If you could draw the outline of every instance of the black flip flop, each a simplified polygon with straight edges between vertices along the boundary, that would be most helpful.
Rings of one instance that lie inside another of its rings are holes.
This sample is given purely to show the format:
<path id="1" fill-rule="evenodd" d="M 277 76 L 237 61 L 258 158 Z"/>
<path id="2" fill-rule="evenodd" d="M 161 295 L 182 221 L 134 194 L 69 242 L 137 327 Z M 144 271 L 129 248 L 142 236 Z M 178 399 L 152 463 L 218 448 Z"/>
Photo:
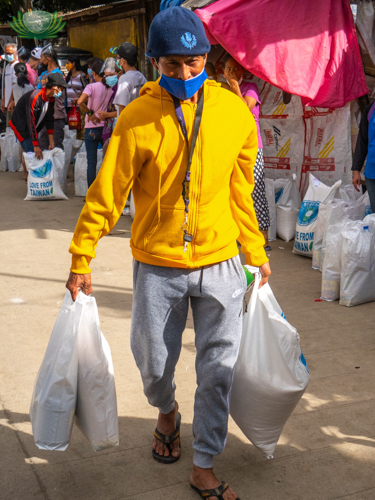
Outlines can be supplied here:
<path id="1" fill-rule="evenodd" d="M 224 500 L 223 495 L 228 488 L 229 488 L 229 484 L 224 482 L 222 482 L 220 486 L 216 488 L 212 489 L 199 490 L 198 488 L 191 484 L 190 483 L 191 488 L 195 491 L 203 498 L 216 497 L 220 500 Z M 237 500 L 241 500 L 238 497 Z"/>
<path id="2" fill-rule="evenodd" d="M 176 462 L 180 458 L 181 454 L 177 457 L 172 456 L 172 450 L 170 446 L 175 439 L 180 438 L 181 415 L 178 411 L 176 419 L 176 429 L 173 433 L 169 435 L 165 435 L 159 432 L 156 427 L 154 434 L 155 438 L 157 439 L 167 446 L 170 454 L 167 456 L 160 455 L 154 450 L 152 450 L 152 455 L 155 460 L 164 464 L 171 464 Z M 181 438 L 180 440 L 180 451 L 181 449 Z"/>

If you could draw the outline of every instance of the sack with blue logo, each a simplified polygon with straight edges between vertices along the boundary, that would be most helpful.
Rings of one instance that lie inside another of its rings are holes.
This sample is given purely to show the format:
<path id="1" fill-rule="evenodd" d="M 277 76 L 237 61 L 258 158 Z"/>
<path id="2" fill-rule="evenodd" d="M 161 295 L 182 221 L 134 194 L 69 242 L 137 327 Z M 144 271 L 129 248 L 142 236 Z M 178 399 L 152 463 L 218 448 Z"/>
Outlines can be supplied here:
<path id="1" fill-rule="evenodd" d="M 314 233 L 317 221 L 320 203 L 326 203 L 336 196 L 341 185 L 341 180 L 337 182 L 331 187 L 324 184 L 311 174 L 309 176 L 309 186 L 301 206 L 298 216 L 296 227 L 293 253 L 303 255 L 312 258 L 313 250 Z"/>
<path id="2" fill-rule="evenodd" d="M 43 159 L 39 160 L 36 158 L 34 153 L 25 153 L 23 154 L 28 172 L 28 192 L 25 200 L 45 200 L 68 199 L 63 192 L 60 184 L 60 180 L 63 176 L 64 162 L 64 152 L 57 147 L 50 151 L 49 150 L 43 151 Z"/>
<path id="3" fill-rule="evenodd" d="M 252 294 L 243 321 L 243 330 L 238 360 L 236 364 L 231 394 L 230 413 L 235 422 L 250 441 L 269 458 L 271 459 L 285 424 L 301 398 L 307 386 L 310 376 L 306 362 L 301 350 L 299 336 L 295 328 L 289 324 L 268 284 L 259 289 L 260 275 L 256 273 Z"/>

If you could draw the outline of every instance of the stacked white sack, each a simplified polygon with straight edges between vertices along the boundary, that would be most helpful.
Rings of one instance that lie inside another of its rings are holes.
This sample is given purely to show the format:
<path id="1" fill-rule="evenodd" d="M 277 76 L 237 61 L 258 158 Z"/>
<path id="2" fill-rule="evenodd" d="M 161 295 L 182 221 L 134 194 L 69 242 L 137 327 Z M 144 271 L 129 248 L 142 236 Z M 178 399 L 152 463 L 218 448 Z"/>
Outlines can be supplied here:
<path id="1" fill-rule="evenodd" d="M 343 237 L 341 260 L 340 301 L 340 305 L 353 306 L 371 301 L 375 301 L 375 224 L 370 221 L 358 221 L 352 226 L 343 231 L 342 237 Z"/>
<path id="2" fill-rule="evenodd" d="M 277 235 L 282 239 L 287 242 L 291 241 L 294 237 L 295 233 L 296 224 L 300 207 L 301 207 L 301 197 L 298 186 L 296 173 L 292 175 L 285 185 L 281 196 L 276 203 L 277 211 Z"/>
<path id="3" fill-rule="evenodd" d="M 312 258 L 314 234 L 317 219 L 319 211 L 319 205 L 323 202 L 327 202 L 335 197 L 336 194 L 341 185 L 341 181 L 337 181 L 332 187 L 327 186 L 321 182 L 310 173 L 309 180 L 309 186 L 299 212 L 297 222 L 293 252 L 302 255 Z"/>

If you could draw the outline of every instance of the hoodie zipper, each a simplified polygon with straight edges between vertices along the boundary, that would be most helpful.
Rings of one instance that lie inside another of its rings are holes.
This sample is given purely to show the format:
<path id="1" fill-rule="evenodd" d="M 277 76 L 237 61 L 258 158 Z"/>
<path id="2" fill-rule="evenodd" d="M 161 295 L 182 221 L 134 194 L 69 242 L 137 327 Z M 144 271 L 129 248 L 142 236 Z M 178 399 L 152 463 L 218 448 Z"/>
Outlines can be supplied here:
<path id="1" fill-rule="evenodd" d="M 189 211 L 190 218 L 189 225 L 190 233 L 193 237 L 193 241 L 191 243 L 188 247 L 188 258 L 191 264 L 194 264 L 193 259 L 193 244 L 195 247 L 195 237 L 197 222 L 197 218 L 196 201 L 198 197 L 199 177 L 200 173 L 199 150 L 200 142 L 199 133 L 198 135 L 195 148 L 196 159 L 197 157 L 196 163 L 192 177 L 194 181 L 193 185 L 193 189 L 190 190 L 191 196 Z M 196 113 L 197 105 L 193 105 L 194 117 Z"/>

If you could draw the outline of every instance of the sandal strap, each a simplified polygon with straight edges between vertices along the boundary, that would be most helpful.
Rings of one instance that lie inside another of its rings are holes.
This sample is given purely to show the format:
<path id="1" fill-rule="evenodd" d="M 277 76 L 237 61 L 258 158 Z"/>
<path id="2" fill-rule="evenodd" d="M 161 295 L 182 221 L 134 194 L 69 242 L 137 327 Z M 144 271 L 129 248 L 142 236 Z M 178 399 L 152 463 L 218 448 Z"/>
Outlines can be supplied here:
<path id="1" fill-rule="evenodd" d="M 169 435 L 165 435 L 159 432 L 156 427 L 154 432 L 154 436 L 160 441 L 164 444 L 168 445 L 169 444 L 170 444 L 179 437 L 180 431 L 178 427 L 173 433 Z"/>
<path id="2" fill-rule="evenodd" d="M 219 500 L 223 500 L 222 496 L 227 489 L 229 488 L 229 484 L 225 482 L 222 482 L 220 486 L 216 488 L 212 489 L 200 490 L 200 493 L 203 498 L 208 498 L 211 496 L 216 496 Z"/>

